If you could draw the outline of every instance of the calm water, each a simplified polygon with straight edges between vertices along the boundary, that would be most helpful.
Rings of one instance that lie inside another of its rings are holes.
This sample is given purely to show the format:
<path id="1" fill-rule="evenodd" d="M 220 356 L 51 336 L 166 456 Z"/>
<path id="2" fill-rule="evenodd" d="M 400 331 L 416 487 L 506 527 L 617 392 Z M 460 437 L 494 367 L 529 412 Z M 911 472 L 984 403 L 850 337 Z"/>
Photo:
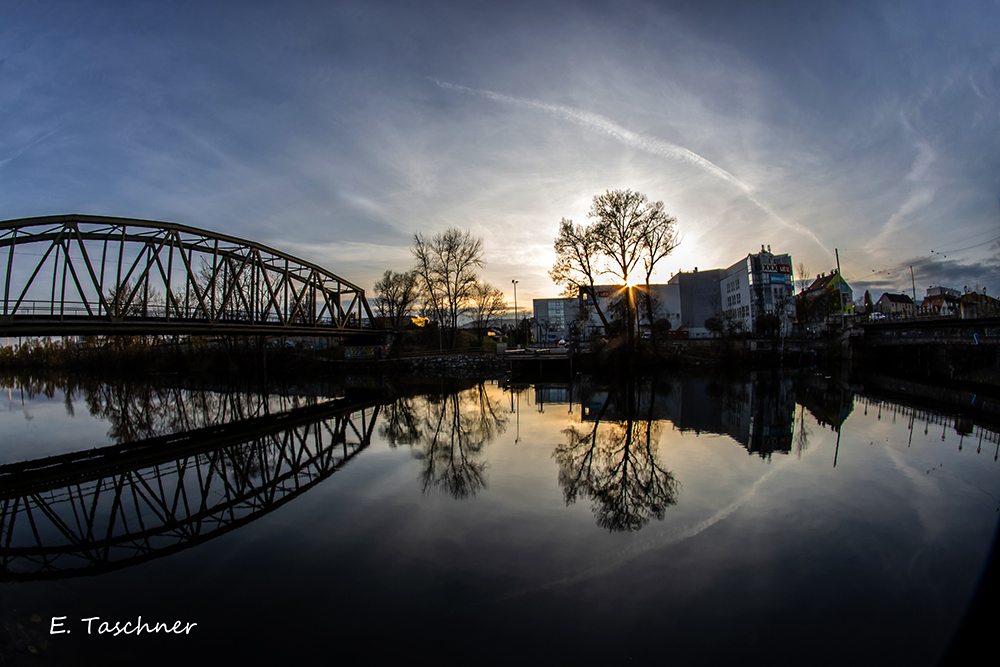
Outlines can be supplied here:
<path id="1" fill-rule="evenodd" d="M 0 414 L 1 588 L 5 657 L 43 664 L 245 657 L 249 664 L 301 659 L 375 661 L 384 657 L 474 664 L 518 660 L 617 664 L 642 660 L 688 664 L 733 661 L 781 664 L 935 664 L 946 648 L 978 585 L 997 527 L 1000 493 L 999 434 L 969 419 L 902 405 L 819 375 L 797 379 L 666 378 L 618 387 L 584 379 L 574 385 L 435 384 L 405 391 L 365 377 L 265 393 L 252 388 L 5 384 Z M 187 634 L 146 636 L 99 634 L 101 622 L 134 622 L 198 623 Z M 40 658 L 10 653 L 17 638 L 38 648 Z M 70 632 L 48 636 L 53 616 Z"/>

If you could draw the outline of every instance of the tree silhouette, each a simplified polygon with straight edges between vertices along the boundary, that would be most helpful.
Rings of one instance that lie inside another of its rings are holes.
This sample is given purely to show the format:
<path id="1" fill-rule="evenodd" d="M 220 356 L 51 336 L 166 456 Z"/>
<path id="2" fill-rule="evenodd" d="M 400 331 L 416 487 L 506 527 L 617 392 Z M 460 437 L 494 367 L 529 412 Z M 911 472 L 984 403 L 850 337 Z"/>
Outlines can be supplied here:
<path id="1" fill-rule="evenodd" d="M 481 459 L 484 447 L 506 430 L 507 418 L 500 405 L 489 396 L 484 383 L 470 389 L 438 396 L 421 397 L 416 407 L 417 417 L 411 420 L 408 432 L 416 436 L 414 455 L 422 464 L 421 478 L 424 491 L 437 487 L 458 499 L 473 496 L 486 486 L 486 462 Z"/>
<path id="2" fill-rule="evenodd" d="M 613 531 L 638 531 L 652 519 L 663 520 L 667 507 L 676 503 L 680 485 L 671 473 L 660 466 L 656 452 L 663 424 L 651 418 L 656 395 L 650 386 L 647 419 L 637 419 L 639 397 L 632 381 L 620 395 L 626 419 L 605 422 L 603 418 L 615 392 L 610 392 L 591 428 L 583 429 L 573 426 L 565 430 L 566 443 L 558 446 L 553 455 L 559 466 L 558 478 L 568 506 L 584 496 L 591 498 L 598 525 Z"/>

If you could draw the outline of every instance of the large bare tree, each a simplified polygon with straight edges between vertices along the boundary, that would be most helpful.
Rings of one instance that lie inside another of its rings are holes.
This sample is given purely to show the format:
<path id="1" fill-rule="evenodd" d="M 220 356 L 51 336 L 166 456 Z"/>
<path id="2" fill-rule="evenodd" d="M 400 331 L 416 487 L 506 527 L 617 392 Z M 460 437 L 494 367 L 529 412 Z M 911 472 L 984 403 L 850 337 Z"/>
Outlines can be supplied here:
<path id="1" fill-rule="evenodd" d="M 570 220 L 562 219 L 555 244 L 557 258 L 549 277 L 569 291 L 589 286 L 592 294 L 594 285 L 599 276 L 606 275 L 618 284 L 629 287 L 638 282 L 635 278 L 640 271 L 645 281 L 647 294 L 650 279 L 658 263 L 675 249 L 679 243 L 675 218 L 665 213 L 663 201 L 649 202 L 645 195 L 631 190 L 611 190 L 595 197 L 588 216 L 593 222 L 586 227 L 574 226 Z M 635 302 L 631 289 L 627 289 L 628 313 L 628 332 L 631 340 L 635 327 Z M 607 328 L 607 318 L 598 305 L 597 311 L 603 325 Z M 655 318 L 649 311 L 650 322 Z"/>
<path id="2" fill-rule="evenodd" d="M 656 210 L 650 212 L 651 222 L 647 224 L 642 236 L 641 247 L 642 263 L 645 282 L 645 298 L 639 300 L 644 303 L 650 327 L 651 338 L 655 347 L 657 329 L 654 312 L 654 306 L 656 299 L 652 293 L 650 283 L 652 276 L 658 262 L 672 253 L 675 248 L 680 244 L 680 237 L 676 225 L 676 218 L 665 213 L 662 202 L 656 202 L 650 206 Z"/>
<path id="3" fill-rule="evenodd" d="M 477 269 L 484 265 L 482 240 L 471 236 L 469 232 L 451 228 L 428 239 L 419 232 L 415 234 L 412 252 L 416 260 L 415 272 L 418 278 L 427 310 L 432 313 L 438 324 L 451 330 L 452 344 L 454 344 L 460 315 L 467 309 L 472 295 L 472 291 L 478 280 Z"/>

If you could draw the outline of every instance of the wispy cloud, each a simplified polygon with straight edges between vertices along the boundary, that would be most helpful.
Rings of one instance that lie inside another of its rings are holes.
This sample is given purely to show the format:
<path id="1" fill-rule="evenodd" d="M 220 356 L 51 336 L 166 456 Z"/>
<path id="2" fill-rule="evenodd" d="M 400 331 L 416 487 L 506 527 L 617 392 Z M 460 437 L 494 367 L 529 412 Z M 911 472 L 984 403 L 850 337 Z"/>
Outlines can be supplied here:
<path id="1" fill-rule="evenodd" d="M 829 250 L 812 231 L 800 224 L 785 220 L 755 194 L 750 186 L 729 172 L 709 160 L 686 148 L 668 141 L 636 133 L 599 114 L 571 107 L 522 98 L 489 91 L 470 88 L 432 79 L 440 87 L 445 90 L 474 93 L 503 104 L 539 110 L 577 123 L 589 129 L 594 130 L 611 137 L 630 147 L 670 159 L 691 164 L 736 187 L 757 207 L 787 228 L 806 236 L 829 254 Z"/>
<path id="2" fill-rule="evenodd" d="M 910 172 L 906 175 L 905 179 L 917 185 L 898 209 L 891 215 L 883 226 L 881 232 L 870 241 L 867 247 L 872 250 L 882 247 L 888 237 L 897 233 L 904 227 L 911 216 L 918 211 L 928 206 L 933 202 L 936 192 L 936 187 L 930 185 L 927 177 L 930 167 L 935 160 L 937 156 L 933 149 L 926 141 L 912 140 L 916 153 Z M 901 122 L 909 135 L 915 131 L 905 116 L 901 115 Z"/>
<path id="3" fill-rule="evenodd" d="M 44 142 L 54 135 L 59 131 L 58 128 L 36 137 L 23 145 L 12 150 L 10 154 L 4 157 L 0 158 L 0 167 L 4 166 L 11 161 L 16 159 L 35 146 Z"/>

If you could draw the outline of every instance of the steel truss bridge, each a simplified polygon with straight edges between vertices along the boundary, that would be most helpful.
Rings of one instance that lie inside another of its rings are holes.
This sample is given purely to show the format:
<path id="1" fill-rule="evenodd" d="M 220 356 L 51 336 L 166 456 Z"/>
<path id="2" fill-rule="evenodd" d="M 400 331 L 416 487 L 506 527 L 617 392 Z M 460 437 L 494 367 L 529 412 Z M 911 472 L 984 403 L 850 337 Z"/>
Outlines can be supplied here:
<path id="1" fill-rule="evenodd" d="M 315 264 L 251 241 L 172 223 L 74 214 L 0 221 L 0 270 L 4 271 L 0 335 L 98 335 L 130 334 L 372 336 L 372 314 L 363 289 Z"/>
<path id="2" fill-rule="evenodd" d="M 275 413 L 273 402 L 236 397 L 238 404 L 215 412 L 248 415 L 243 420 L 91 450 L 0 466 L 0 581 L 45 580 L 100 573 L 126 567 L 189 548 L 240 527 L 276 509 L 334 474 L 369 445 L 379 410 L 378 398 L 325 400 Z"/>

